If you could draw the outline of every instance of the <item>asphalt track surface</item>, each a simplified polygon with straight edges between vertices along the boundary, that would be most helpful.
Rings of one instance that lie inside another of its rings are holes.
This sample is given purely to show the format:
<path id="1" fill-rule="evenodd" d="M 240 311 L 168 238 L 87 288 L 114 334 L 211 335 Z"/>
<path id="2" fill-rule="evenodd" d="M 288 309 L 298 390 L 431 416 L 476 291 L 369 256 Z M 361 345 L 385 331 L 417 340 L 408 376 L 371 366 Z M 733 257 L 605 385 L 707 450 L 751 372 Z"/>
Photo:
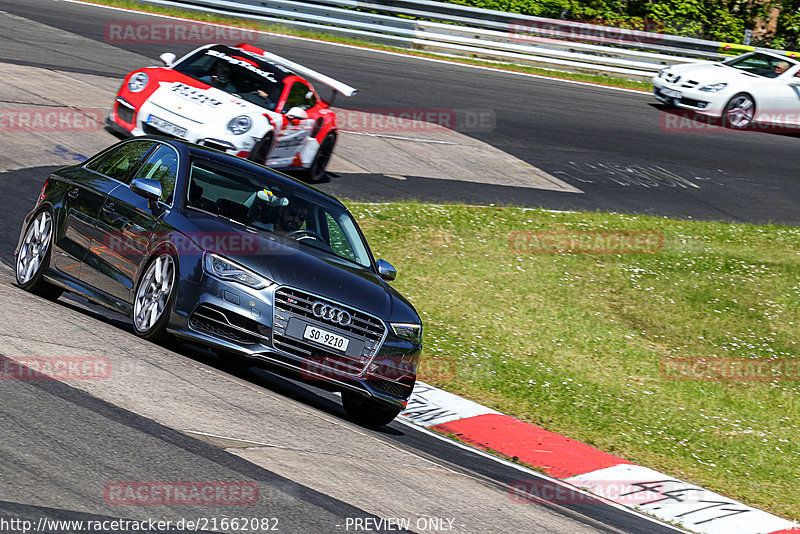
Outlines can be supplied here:
<path id="1" fill-rule="evenodd" d="M 428 179 L 395 180 L 377 175 L 350 175 L 333 180 L 325 189 L 347 198 L 371 200 L 414 198 L 429 201 L 514 204 L 552 208 L 633 212 L 687 218 L 793 224 L 800 222 L 796 207 L 800 192 L 797 177 L 799 138 L 794 135 L 714 129 L 709 132 L 702 121 L 677 121 L 654 104 L 650 96 L 395 56 L 305 41 L 266 37 L 260 45 L 360 88 L 355 99 L 338 99 L 337 106 L 360 109 L 445 109 L 462 114 L 472 111 L 490 112 L 495 123 L 485 128 L 460 125 L 459 130 L 511 154 L 581 189 L 585 194 L 556 193 Z M 61 2 L 28 2 L 0 0 L 0 9 L 104 43 L 106 23 L 123 20 L 142 20 L 142 15 Z M 16 57 L 0 49 L 2 61 L 120 77 L 136 65 L 109 64 L 85 51 L 60 50 L 57 46 L 31 50 L 27 57 Z M 180 55 L 196 47 L 192 44 L 135 43 L 113 45 L 152 58 L 167 50 Z M 6 36 L 17 43 L 26 41 L 24 36 Z"/>
<path id="2" fill-rule="evenodd" d="M 352 102 L 340 100 L 337 105 L 362 109 L 410 108 L 477 109 L 492 111 L 495 127 L 484 131 L 462 131 L 516 156 L 583 190 L 583 194 L 554 193 L 411 177 L 403 181 L 376 175 L 335 176 L 324 188 L 347 198 L 374 200 L 417 198 L 428 201 L 516 204 L 563 209 L 611 210 L 707 219 L 797 224 L 795 176 L 797 137 L 759 133 L 684 133 L 664 131 L 664 114 L 642 95 L 429 62 L 310 42 L 276 38 L 268 43 L 270 49 L 356 86 L 361 92 Z M 88 472 L 117 469 L 122 480 L 165 473 L 174 480 L 197 478 L 196 472 L 211 473 L 218 478 L 252 479 L 286 492 L 292 482 L 231 455 L 66 385 L 48 381 L 40 384 L 4 382 L 3 399 L 1 426 L 4 457 L 0 514 L 5 517 L 33 517 L 46 511 L 50 517 L 94 517 L 91 502 L 81 490 Z M 373 435 L 500 486 L 520 478 L 517 471 L 396 423 Z M 102 42 L 106 22 L 123 19 L 139 20 L 143 17 L 63 2 L 0 0 L 0 10 Z M 52 168 L 29 168 L 0 175 L 0 187 L 6 200 L 0 219 L 0 259 L 8 265 L 22 217 L 33 204 L 42 180 Z M 284 532 L 321 532 L 335 520 L 350 514 L 370 515 L 341 501 L 306 488 L 294 487 L 280 511 L 286 520 Z M 91 58 L 92 51 L 63 49 L 56 41 L 12 57 L 0 45 L 0 61 L 117 77 L 140 65 L 105 64 L 102 57 Z M 331 414 L 343 417 L 338 401 L 330 395 L 263 373 L 250 371 L 242 378 Z M 613 529 L 630 532 L 670 532 L 669 527 L 658 527 L 603 505 L 583 504 L 561 512 L 568 515 L 583 514 Z M 123 318 L 88 306 L 76 299 L 62 299 L 62 305 L 97 321 L 130 330 Z M 154 58 L 166 49 L 163 45 L 136 43 L 118 46 Z M 59 508 L 39 509 L 36 496 L 59 491 L 62 496 Z M 177 348 L 184 356 L 214 365 L 214 357 L 186 347 Z M 181 54 L 195 45 L 171 45 L 168 50 Z M 25 35 L 7 35 L 1 41 L 25 42 Z"/>

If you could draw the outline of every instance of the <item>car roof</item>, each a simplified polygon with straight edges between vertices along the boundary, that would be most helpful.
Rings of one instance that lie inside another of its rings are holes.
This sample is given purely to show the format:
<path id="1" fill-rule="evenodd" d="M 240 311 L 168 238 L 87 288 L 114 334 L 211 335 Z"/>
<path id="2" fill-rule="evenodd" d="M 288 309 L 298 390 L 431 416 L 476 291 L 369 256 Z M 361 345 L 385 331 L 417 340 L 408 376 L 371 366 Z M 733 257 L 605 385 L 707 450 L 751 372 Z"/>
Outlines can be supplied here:
<path id="1" fill-rule="evenodd" d="M 199 157 L 210 160 L 241 168 L 246 171 L 270 175 L 273 179 L 281 181 L 297 190 L 302 191 L 311 197 L 316 197 L 346 208 L 336 197 L 317 189 L 299 180 L 262 165 L 216 149 L 192 143 L 168 136 L 149 135 L 135 138 L 144 140 L 149 139 L 172 145 L 184 156 L 193 157 Z"/>

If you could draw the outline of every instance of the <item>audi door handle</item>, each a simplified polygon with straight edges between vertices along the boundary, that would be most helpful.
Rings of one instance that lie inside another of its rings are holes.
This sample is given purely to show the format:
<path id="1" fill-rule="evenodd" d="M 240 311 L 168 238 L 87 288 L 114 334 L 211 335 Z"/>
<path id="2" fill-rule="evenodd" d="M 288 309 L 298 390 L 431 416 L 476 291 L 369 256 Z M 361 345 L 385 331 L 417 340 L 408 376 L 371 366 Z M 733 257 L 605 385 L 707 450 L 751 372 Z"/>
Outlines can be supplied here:
<path id="1" fill-rule="evenodd" d="M 77 188 L 74 189 L 68 193 L 68 197 L 74 199 L 78 197 L 79 193 L 79 189 Z"/>
<path id="2" fill-rule="evenodd" d="M 102 209 L 103 212 L 109 214 L 114 212 L 115 211 L 113 203 L 109 203 L 105 205 L 104 205 Z"/>

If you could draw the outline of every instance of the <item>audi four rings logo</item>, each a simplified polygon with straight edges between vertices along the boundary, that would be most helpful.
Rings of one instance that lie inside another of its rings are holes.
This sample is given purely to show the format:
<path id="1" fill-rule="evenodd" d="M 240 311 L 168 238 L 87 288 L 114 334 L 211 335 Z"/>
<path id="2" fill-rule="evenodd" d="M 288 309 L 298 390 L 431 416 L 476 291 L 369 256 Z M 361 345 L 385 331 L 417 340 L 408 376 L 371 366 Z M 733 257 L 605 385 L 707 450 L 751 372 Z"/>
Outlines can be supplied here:
<path id="1" fill-rule="evenodd" d="M 312 306 L 312 312 L 316 317 L 327 320 L 342 326 L 346 326 L 350 325 L 352 321 L 352 317 L 350 313 L 346 311 L 326 304 L 320 301 L 315 301 Z"/>

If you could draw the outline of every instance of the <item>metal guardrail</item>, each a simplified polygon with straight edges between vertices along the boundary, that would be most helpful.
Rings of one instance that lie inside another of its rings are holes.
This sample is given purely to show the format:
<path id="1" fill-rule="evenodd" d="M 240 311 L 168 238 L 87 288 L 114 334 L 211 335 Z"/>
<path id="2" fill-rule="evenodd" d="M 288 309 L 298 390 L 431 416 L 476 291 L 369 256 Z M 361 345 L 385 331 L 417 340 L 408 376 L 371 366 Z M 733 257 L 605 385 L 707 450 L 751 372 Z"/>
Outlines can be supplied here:
<path id="1" fill-rule="evenodd" d="M 586 72 L 614 74 L 636 79 L 648 79 L 663 66 L 702 59 L 715 60 L 727 57 L 724 52 L 743 52 L 754 48 L 652 32 L 630 30 L 502 12 L 427 0 L 391 0 L 376 2 L 353 0 L 143 0 L 149 3 L 177 6 L 221 14 L 238 16 L 407 48 L 480 59 Z"/>

